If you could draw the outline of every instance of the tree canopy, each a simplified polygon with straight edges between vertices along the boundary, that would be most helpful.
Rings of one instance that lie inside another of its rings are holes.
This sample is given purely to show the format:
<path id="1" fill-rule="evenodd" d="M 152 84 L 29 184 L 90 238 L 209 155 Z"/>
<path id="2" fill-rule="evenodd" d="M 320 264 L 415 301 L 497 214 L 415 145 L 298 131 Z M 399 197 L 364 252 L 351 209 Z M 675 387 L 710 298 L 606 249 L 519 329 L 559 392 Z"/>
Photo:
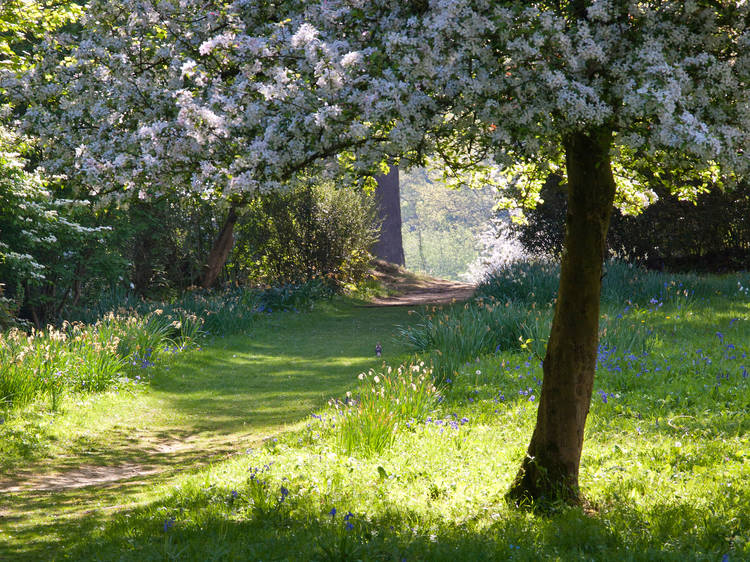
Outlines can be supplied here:
<path id="1" fill-rule="evenodd" d="M 639 206 L 652 196 L 638 188 L 636 162 L 659 162 L 657 173 L 716 179 L 719 168 L 746 166 L 748 89 L 743 87 L 749 61 L 746 2 L 493 2 L 478 0 L 397 3 L 348 1 L 304 2 L 161 0 L 112 3 L 96 0 L 87 3 L 79 37 L 60 32 L 42 42 L 43 62 L 19 80 L 4 80 L 18 102 L 30 105 L 25 122 L 46 141 L 50 168 L 72 172 L 97 192 L 117 193 L 120 188 L 143 190 L 142 196 L 171 187 L 225 195 L 275 187 L 304 167 L 327 159 L 365 171 L 389 153 L 418 161 L 430 156 L 448 164 L 447 171 L 479 170 L 483 179 L 497 179 L 494 164 L 502 166 L 521 200 L 532 201 L 550 168 L 562 167 L 561 135 L 600 126 L 614 131 L 612 157 L 622 204 Z M 538 172 L 519 175 L 519 164 L 532 164 Z M 683 182 L 681 190 L 698 189 Z"/>

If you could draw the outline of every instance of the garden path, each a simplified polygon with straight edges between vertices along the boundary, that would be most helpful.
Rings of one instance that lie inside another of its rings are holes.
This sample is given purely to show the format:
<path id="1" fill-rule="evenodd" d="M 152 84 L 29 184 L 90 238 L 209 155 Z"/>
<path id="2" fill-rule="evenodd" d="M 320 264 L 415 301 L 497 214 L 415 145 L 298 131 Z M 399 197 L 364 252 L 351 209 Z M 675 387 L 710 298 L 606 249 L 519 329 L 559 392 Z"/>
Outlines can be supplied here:
<path id="1" fill-rule="evenodd" d="M 469 299 L 475 291 L 476 287 L 470 284 L 444 279 L 415 275 L 401 267 L 378 260 L 372 274 L 391 294 L 387 296 L 374 298 L 367 306 L 375 307 L 382 306 L 421 306 L 461 302 Z"/>

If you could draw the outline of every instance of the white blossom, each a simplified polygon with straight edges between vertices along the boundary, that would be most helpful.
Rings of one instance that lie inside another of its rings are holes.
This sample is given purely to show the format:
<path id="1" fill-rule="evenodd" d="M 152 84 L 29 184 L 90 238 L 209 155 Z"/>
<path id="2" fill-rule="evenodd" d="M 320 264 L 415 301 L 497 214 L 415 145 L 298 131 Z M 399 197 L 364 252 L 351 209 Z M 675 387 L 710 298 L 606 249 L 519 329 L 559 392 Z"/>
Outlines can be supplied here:
<path id="1" fill-rule="evenodd" d="M 341 65 L 346 68 L 347 67 L 359 65 L 362 61 L 362 53 L 358 51 L 350 51 L 342 57 L 341 61 Z"/>
<path id="2" fill-rule="evenodd" d="M 181 0 L 178 4 L 153 0 L 87 1 L 82 36 L 77 46 L 63 35 L 50 37 L 40 45 L 40 65 L 20 76 L 4 71 L 1 82 L 9 97 L 27 108 L 22 126 L 42 140 L 44 164 L 52 173 L 67 173 L 95 193 L 104 191 L 103 184 L 114 182 L 126 190 L 105 190 L 121 194 L 129 189 L 190 191 L 208 197 L 282 186 L 296 172 L 313 165 L 325 173 L 335 169 L 341 151 L 354 150 L 356 171 L 371 172 L 390 154 L 438 155 L 449 177 L 452 169 L 475 168 L 477 177 L 503 187 L 508 202 L 518 196 L 486 163 L 517 172 L 514 166 L 561 162 L 564 135 L 605 126 L 614 132 L 613 158 L 623 170 L 640 155 L 701 173 L 713 168 L 747 170 L 750 147 L 750 32 L 745 26 L 750 7 L 742 2 L 720 22 L 696 2 L 627 2 L 596 0 L 587 4 L 586 19 L 570 26 L 567 14 L 543 2 L 468 0 L 433 0 L 422 14 L 414 12 L 410 3 L 383 3 L 348 0 L 298 3 L 298 12 L 269 14 L 262 0 Z M 636 176 L 620 174 L 618 182 L 625 199 L 639 206 L 650 199 Z M 529 176 L 526 196 L 532 196 L 539 178 Z"/>

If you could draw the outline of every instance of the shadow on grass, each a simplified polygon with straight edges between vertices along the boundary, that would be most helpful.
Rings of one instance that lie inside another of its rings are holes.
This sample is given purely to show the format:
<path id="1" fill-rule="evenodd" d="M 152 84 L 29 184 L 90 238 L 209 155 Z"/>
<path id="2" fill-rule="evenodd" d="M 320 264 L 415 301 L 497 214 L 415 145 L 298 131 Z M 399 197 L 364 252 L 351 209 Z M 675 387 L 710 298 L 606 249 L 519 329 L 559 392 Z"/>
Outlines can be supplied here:
<path id="1" fill-rule="evenodd" d="M 125 423 L 103 431 L 87 425 L 83 434 L 70 437 L 63 455 L 47 459 L 50 435 L 45 432 L 46 416 L 39 417 L 30 438 L 35 439 L 8 464 L 0 509 L 0 539 L 11 516 L 25 520 L 29 528 L 16 524 L 14 532 L 65 536 L 64 528 L 54 532 L 41 529 L 24 513 L 38 510 L 37 501 L 47 502 L 51 514 L 65 507 L 65 498 L 72 498 L 72 505 L 105 504 L 110 500 L 100 497 L 101 486 L 114 486 L 112 497 L 124 498 L 132 485 L 127 481 L 151 482 L 237 453 L 265 438 L 293 427 L 331 398 L 341 396 L 355 384 L 357 373 L 379 365 L 374 353 L 375 342 L 382 342 L 387 360 L 397 360 L 404 355 L 405 346 L 393 341 L 393 325 L 407 320 L 407 310 L 356 308 L 345 303 L 308 314 L 285 313 L 260 319 L 251 334 L 211 339 L 202 350 L 174 357 L 169 370 L 157 370 L 148 393 L 164 411 L 159 424 L 135 432 Z M 92 502 L 89 485 L 97 486 L 96 500 Z M 131 422 L 138 422 L 139 411 L 129 412 Z M 134 401 L 135 408 L 154 406 Z M 28 429 L 19 439 L 30 437 Z M 61 519 L 50 526 L 56 530 Z"/>
<path id="2" fill-rule="evenodd" d="M 360 309 L 349 302 L 321 303 L 313 313 L 279 313 L 260 317 L 250 333 L 211 338 L 201 350 L 171 356 L 168 369 L 144 370 L 144 375 L 153 373 L 148 395 L 150 403 L 134 401 L 124 394 L 117 399 L 125 420 L 119 428 L 102 430 L 87 423 L 80 436 L 65 435 L 64 456 L 50 457 L 55 436 L 49 430 L 51 417 L 46 411 L 32 415 L 14 429 L 9 424 L 2 427 L 2 468 L 6 479 L 19 480 L 29 473 L 68 471 L 82 464 L 99 466 L 137 463 L 167 467 L 229 452 L 297 424 L 331 398 L 340 396 L 353 386 L 359 373 L 378 365 L 374 351 L 376 342 L 382 342 L 387 360 L 396 362 L 407 351 L 402 344 L 393 341 L 393 325 L 408 321 L 407 310 L 379 309 Z M 160 412 L 154 423 L 135 432 L 131 429 L 143 418 L 138 408 L 153 409 L 155 401 Z"/>
<path id="3" fill-rule="evenodd" d="M 462 522 L 448 522 L 436 516 L 415 513 L 393 501 L 375 515 L 367 515 L 367 505 L 359 509 L 331 503 L 326 497 L 292 491 L 286 499 L 260 512 L 228 490 L 218 490 L 209 484 L 199 496 L 186 499 L 175 495 L 135 506 L 91 510 L 74 517 L 50 519 L 14 537 L 13 544 L 0 545 L 0 559 L 25 560 L 57 559 L 86 560 L 461 560 L 719 560 L 741 529 L 727 527 L 722 521 L 712 521 L 695 506 L 674 500 L 655 505 L 648 515 L 625 500 L 592 516 L 577 509 L 566 509 L 552 516 L 537 516 L 507 507 L 501 498 L 490 498 L 481 513 L 469 514 Z M 77 499 L 71 494 L 54 494 L 25 499 L 25 508 L 36 512 L 70 510 Z M 104 490 L 96 491 L 103 505 L 117 498 Z M 137 483 L 125 492 L 137 494 Z"/>
<path id="4" fill-rule="evenodd" d="M 312 315 L 287 315 L 283 320 L 272 316 L 262 319 L 250 334 L 215 339 L 201 351 L 177 360 L 170 370 L 151 381 L 154 391 L 177 415 L 186 417 L 183 427 L 195 432 L 215 432 L 220 434 L 243 433 L 269 434 L 301 420 L 333 397 L 339 397 L 354 386 L 358 374 L 380 364 L 374 353 L 375 344 L 381 341 L 385 350 L 384 359 L 398 362 L 408 351 L 402 343 L 393 341 L 393 325 L 408 320 L 407 311 L 371 310 L 342 307 Z"/>

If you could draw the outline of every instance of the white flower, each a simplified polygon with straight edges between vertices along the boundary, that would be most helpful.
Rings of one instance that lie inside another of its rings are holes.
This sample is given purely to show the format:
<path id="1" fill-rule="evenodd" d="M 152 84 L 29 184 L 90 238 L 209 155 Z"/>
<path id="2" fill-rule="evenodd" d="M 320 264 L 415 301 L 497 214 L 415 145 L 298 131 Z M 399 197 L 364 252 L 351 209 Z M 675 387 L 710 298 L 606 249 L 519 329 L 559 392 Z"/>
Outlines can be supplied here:
<path id="1" fill-rule="evenodd" d="M 181 67 L 180 73 L 182 77 L 188 77 L 192 76 L 197 65 L 196 61 L 191 60 L 187 60 Z"/>
<path id="2" fill-rule="evenodd" d="M 292 37 L 291 42 L 292 47 L 297 48 L 301 46 L 304 46 L 313 41 L 317 38 L 318 32 L 313 26 L 307 23 L 303 23 Z"/>
<path id="3" fill-rule="evenodd" d="M 359 64 L 362 60 L 362 56 L 361 52 L 357 51 L 351 51 L 342 57 L 341 62 L 341 66 L 345 68 Z"/>

